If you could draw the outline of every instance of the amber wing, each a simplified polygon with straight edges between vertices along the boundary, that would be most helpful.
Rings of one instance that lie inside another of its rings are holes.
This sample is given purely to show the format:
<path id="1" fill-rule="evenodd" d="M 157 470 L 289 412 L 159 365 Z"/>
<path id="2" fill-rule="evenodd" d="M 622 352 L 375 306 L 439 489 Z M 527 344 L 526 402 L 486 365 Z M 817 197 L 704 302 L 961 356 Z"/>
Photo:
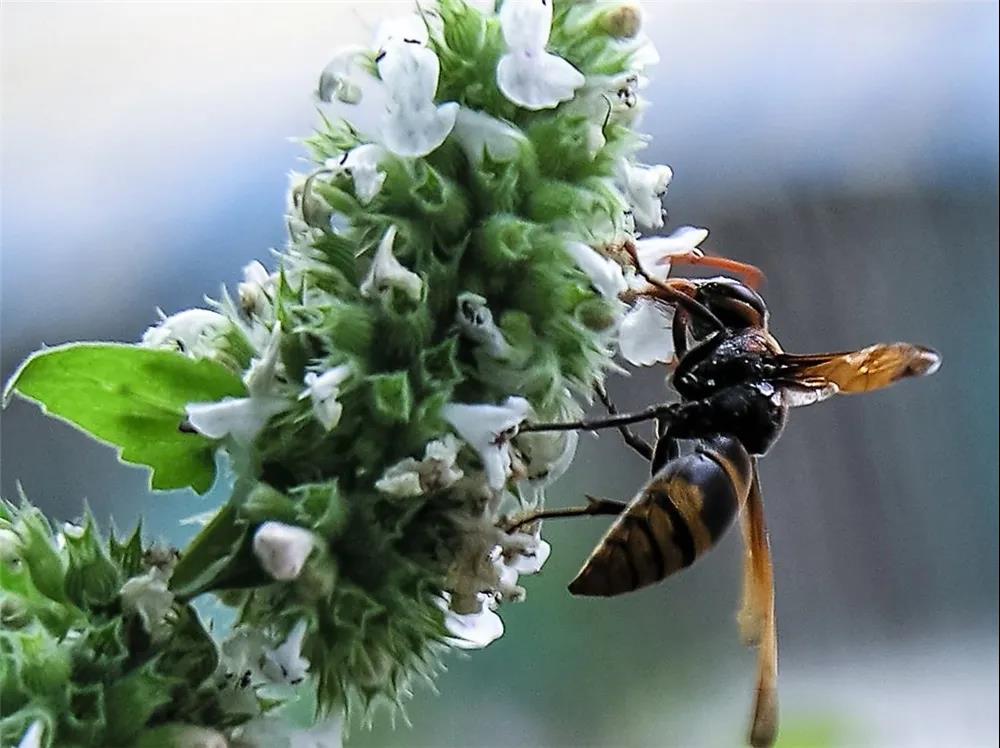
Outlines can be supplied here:
<path id="1" fill-rule="evenodd" d="M 885 388 L 902 379 L 933 374 L 940 366 L 941 356 L 931 348 L 905 343 L 875 344 L 857 351 L 814 354 L 778 354 L 774 357 L 773 368 L 768 377 L 777 383 L 786 383 L 794 388 L 801 388 L 839 392 L 843 394 L 857 394 Z"/>

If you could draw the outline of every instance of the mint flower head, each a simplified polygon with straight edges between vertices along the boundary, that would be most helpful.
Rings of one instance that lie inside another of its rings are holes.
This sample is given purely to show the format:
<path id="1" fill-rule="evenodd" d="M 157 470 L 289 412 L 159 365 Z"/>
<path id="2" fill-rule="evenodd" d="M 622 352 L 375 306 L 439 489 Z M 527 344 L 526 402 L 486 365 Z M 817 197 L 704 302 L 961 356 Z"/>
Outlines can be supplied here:
<path id="1" fill-rule="evenodd" d="M 448 649 L 481 649 L 502 636 L 504 606 L 526 599 L 525 578 L 539 571 L 552 551 L 539 522 L 517 523 L 545 502 L 547 488 L 570 467 L 577 443 L 576 432 L 518 432 L 525 420 L 567 420 L 580 415 L 618 356 L 637 365 L 669 360 L 669 316 L 641 296 L 646 277 L 666 276 L 674 254 L 695 254 L 705 232 L 685 228 L 665 238 L 639 238 L 637 230 L 663 227 L 662 198 L 673 174 L 668 167 L 640 163 L 641 88 L 655 53 L 641 31 L 641 14 L 633 3 L 507 0 L 488 13 L 459 0 L 444 0 L 382 25 L 373 41 L 338 52 L 318 78 L 321 125 L 306 141 L 313 167 L 292 177 L 287 202 L 288 237 L 272 268 L 251 261 L 234 295 L 224 289 L 213 307 L 166 315 L 135 347 L 89 344 L 40 353 L 23 366 L 10 388 L 121 449 L 122 459 L 153 468 L 153 487 L 209 489 L 215 477 L 215 452 L 228 456 L 232 493 L 170 568 L 118 567 L 102 599 L 145 630 L 144 644 L 182 660 L 195 641 L 180 624 L 194 615 L 191 600 L 212 592 L 235 610 L 235 626 L 213 646 L 205 669 L 175 688 L 212 691 L 208 706 L 185 713 L 155 705 L 136 729 L 181 746 L 201 735 L 222 745 L 340 745 L 343 711 L 370 717 L 377 704 L 395 705 L 435 672 Z M 29 595 L 9 615 L 90 632 L 104 620 L 87 607 L 68 616 L 58 597 L 37 605 Z M 55 707 L 17 720 L 27 739 L 58 745 L 65 730 Z M 300 729 L 283 723 L 278 705 L 301 698 L 314 700 L 318 723 Z M 379 107 L 377 126 L 368 132 L 352 121 L 356 107 Z M 75 406 L 69 393 L 105 398 L 103 411 Z M 60 371 L 59 398 L 47 378 Z"/>

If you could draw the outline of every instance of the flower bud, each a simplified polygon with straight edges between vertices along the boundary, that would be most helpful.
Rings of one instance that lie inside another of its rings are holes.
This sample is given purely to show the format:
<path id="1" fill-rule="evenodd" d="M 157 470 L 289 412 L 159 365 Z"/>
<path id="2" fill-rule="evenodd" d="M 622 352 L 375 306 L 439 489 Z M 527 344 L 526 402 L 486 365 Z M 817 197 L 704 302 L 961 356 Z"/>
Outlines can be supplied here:
<path id="1" fill-rule="evenodd" d="M 638 4 L 626 3 L 605 12 L 601 19 L 601 28 L 611 36 L 620 39 L 631 39 L 636 37 L 642 28 L 642 15 Z"/>
<path id="2" fill-rule="evenodd" d="M 299 576 L 307 559 L 315 547 L 316 537 L 313 533 L 303 528 L 278 522 L 271 521 L 263 523 L 257 530 L 253 539 L 253 551 L 264 570 L 277 581 L 291 581 Z"/>

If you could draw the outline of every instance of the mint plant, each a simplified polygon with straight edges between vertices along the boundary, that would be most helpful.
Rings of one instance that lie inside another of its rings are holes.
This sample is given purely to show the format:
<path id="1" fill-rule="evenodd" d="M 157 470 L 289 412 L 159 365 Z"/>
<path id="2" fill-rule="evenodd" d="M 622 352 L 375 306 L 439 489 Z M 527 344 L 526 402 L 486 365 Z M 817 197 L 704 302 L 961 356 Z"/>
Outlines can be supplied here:
<path id="1" fill-rule="evenodd" d="M 686 226 L 665 237 L 637 238 L 663 227 L 662 198 L 673 175 L 668 167 L 640 164 L 643 77 L 657 55 L 641 31 L 641 13 L 632 3 L 508 0 L 487 13 L 459 0 L 443 0 L 382 26 L 371 44 L 337 54 L 318 79 L 321 124 L 306 141 L 313 168 L 292 178 L 288 196 L 288 239 L 271 268 L 250 262 L 238 287 L 206 307 L 167 315 L 135 344 L 83 343 L 42 350 L 25 362 L 8 384 L 5 397 L 23 397 L 118 450 L 123 461 L 149 467 L 152 488 L 206 491 L 219 479 L 232 486 L 228 499 L 179 553 L 147 542 L 140 527 L 126 538 L 102 537 L 93 520 L 55 527 L 24 499 L 0 507 L 0 744 L 43 746 L 340 746 L 345 716 L 371 720 L 380 704 L 395 710 L 418 683 L 433 678 L 448 650 L 483 648 L 503 634 L 502 606 L 525 599 L 521 578 L 539 571 L 551 551 L 538 521 L 507 530 L 545 501 L 546 488 L 571 465 L 576 432 L 517 433 L 524 419 L 552 421 L 577 417 L 620 357 L 641 366 L 672 359 L 668 312 L 643 297 L 644 276 L 665 277 L 673 254 L 695 255 L 708 232 Z M 208 594 L 234 609 L 230 630 L 213 629 L 194 604 Z M 382 119 L 373 133 L 351 124 L 351 107 L 377 107 Z M 311 725 L 294 724 L 287 706 L 304 699 L 315 707 Z"/>

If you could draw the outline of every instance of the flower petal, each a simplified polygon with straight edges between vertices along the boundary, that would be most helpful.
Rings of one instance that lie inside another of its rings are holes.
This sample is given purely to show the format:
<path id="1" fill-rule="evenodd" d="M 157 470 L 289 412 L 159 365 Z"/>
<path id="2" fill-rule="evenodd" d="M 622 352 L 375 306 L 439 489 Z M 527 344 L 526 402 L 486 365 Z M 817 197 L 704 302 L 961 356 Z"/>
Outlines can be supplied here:
<path id="1" fill-rule="evenodd" d="M 553 108 L 561 102 L 572 99 L 576 90 L 585 84 L 585 76 L 567 61 L 555 55 L 541 51 L 531 52 L 516 50 L 504 55 L 497 65 L 497 85 L 506 98 L 517 105 L 530 110 Z"/>
<path id="2" fill-rule="evenodd" d="M 393 255 L 393 247 L 397 233 L 396 225 L 391 225 L 383 236 L 377 249 L 367 276 L 360 286 L 360 294 L 366 298 L 373 298 L 391 288 L 397 288 L 416 302 L 420 299 L 423 282 L 419 276 L 406 268 Z"/>
<path id="3" fill-rule="evenodd" d="M 306 619 L 301 619 L 294 626 L 283 643 L 275 649 L 266 651 L 262 659 L 261 673 L 273 683 L 285 683 L 294 685 L 304 680 L 308 672 L 310 663 L 301 653 L 302 646 L 307 630 L 307 623 Z"/>
<path id="4" fill-rule="evenodd" d="M 345 155 L 341 167 L 348 170 L 352 177 L 357 198 L 364 205 L 368 205 L 371 201 L 381 190 L 386 178 L 386 173 L 378 168 L 381 162 L 387 155 L 386 149 L 376 144 L 363 144 L 353 149 Z"/>
<path id="5" fill-rule="evenodd" d="M 391 42 L 385 49 L 378 63 L 379 74 L 389 95 L 382 127 L 383 142 L 390 151 L 404 157 L 418 157 L 426 155 L 442 144 L 454 126 L 459 107 L 458 103 L 452 102 L 436 106 L 434 102 L 440 69 L 439 61 L 434 51 L 419 45 L 402 42 Z"/>
<path id="6" fill-rule="evenodd" d="M 485 298 L 476 294 L 467 292 L 459 295 L 457 299 L 456 312 L 456 321 L 463 336 L 482 345 L 488 354 L 495 358 L 505 358 L 510 351 L 510 347 L 501 330 L 496 325 Z"/>
<path id="7" fill-rule="evenodd" d="M 168 589 L 166 575 L 158 569 L 154 568 L 144 574 L 130 578 L 123 585 L 120 591 L 122 609 L 137 613 L 145 629 L 156 641 L 169 630 L 165 624 L 165 620 L 174 603 L 174 594 Z"/>
<path id="8" fill-rule="evenodd" d="M 383 50 L 392 43 L 406 43 L 420 45 L 426 45 L 428 41 L 428 31 L 427 26 L 422 17 L 415 13 L 386 19 L 380 23 L 375 34 L 374 49 Z"/>
<path id="9" fill-rule="evenodd" d="M 40 720 L 35 720 L 28 728 L 19 742 L 17 748 L 42 748 L 42 740 L 44 732 L 44 723 Z"/>
<path id="10" fill-rule="evenodd" d="M 442 410 L 442 416 L 471 447 L 477 451 L 483 463 L 489 487 L 498 491 L 506 482 L 511 463 L 508 441 L 512 432 L 528 415 L 530 408 L 528 401 L 520 397 L 509 397 L 503 405 L 480 404 L 476 405 L 449 403 Z"/>
<path id="11" fill-rule="evenodd" d="M 304 528 L 275 521 L 267 521 L 260 525 L 254 534 L 252 543 L 254 555 L 267 573 L 277 581 L 291 581 L 298 577 L 308 558 L 316 546 L 316 537 L 314 533 Z"/>
<path id="12" fill-rule="evenodd" d="M 407 158 L 416 158 L 425 156 L 441 146 L 453 129 L 459 108 L 458 103 L 450 102 L 436 107 L 429 103 L 419 108 L 404 110 L 389 109 L 381 130 L 386 147 L 396 155 Z"/>
<path id="13" fill-rule="evenodd" d="M 615 300 L 627 287 L 621 266 L 612 260 L 605 257 L 591 247 L 580 242 L 567 242 L 566 249 L 577 265 L 588 277 L 596 290 L 607 299 Z"/>
<path id="14" fill-rule="evenodd" d="M 619 166 L 619 180 L 624 190 L 627 201 L 631 204 L 635 220 L 639 225 L 652 229 L 660 228 L 663 224 L 663 214 L 662 199 L 672 178 L 673 173 L 670 167 L 664 165 L 648 166 L 634 164 L 627 160 L 622 160 Z"/>
<path id="15" fill-rule="evenodd" d="M 260 261 L 255 260 L 244 267 L 243 272 L 244 279 L 238 286 L 237 294 L 240 301 L 240 307 L 242 311 L 251 316 L 261 316 L 268 308 L 274 290 L 277 274 L 271 275 Z"/>
<path id="16" fill-rule="evenodd" d="M 482 649 L 503 635 L 504 627 L 501 617 L 485 604 L 479 613 L 459 614 L 449 610 L 445 610 L 445 627 L 452 636 L 448 639 L 448 643 L 457 648 L 464 649 Z"/>
<path id="17" fill-rule="evenodd" d="M 415 44 L 393 42 L 386 47 L 377 64 L 379 74 L 391 98 L 398 102 L 399 106 L 405 109 L 409 109 L 421 104 L 433 101 L 436 92 L 440 70 L 440 63 L 438 57 L 431 49 Z"/>
<path id="18" fill-rule="evenodd" d="M 709 231 L 704 228 L 683 225 L 667 236 L 659 236 L 640 239 L 635 242 L 635 249 L 637 258 L 641 267 L 650 277 L 661 281 L 665 280 L 670 271 L 670 257 L 674 255 L 687 254 L 695 250 L 709 235 Z"/>
<path id="19" fill-rule="evenodd" d="M 186 406 L 187 417 L 190 424 L 196 431 L 212 439 L 221 439 L 231 436 L 238 444 L 249 445 L 272 417 L 288 408 L 291 404 L 284 398 L 263 396 L 246 398 L 225 398 L 221 401 L 208 403 L 191 403 Z"/>
<path id="20" fill-rule="evenodd" d="M 498 14 L 502 33 L 509 48 L 516 49 L 542 50 L 547 43 L 550 35 L 553 12 L 550 0 L 505 0 Z"/>
<path id="21" fill-rule="evenodd" d="M 641 298 L 622 320 L 619 331 L 618 343 L 622 356 L 634 365 L 646 366 L 661 362 L 669 362 L 675 356 L 671 332 L 672 314 L 660 305 L 649 299 Z"/>
<path id="22" fill-rule="evenodd" d="M 529 575 L 538 573 L 541 569 L 551 554 L 551 545 L 546 541 L 542 540 L 538 540 L 534 546 L 526 551 L 514 555 L 509 562 L 510 567 L 522 575 Z"/>
<path id="23" fill-rule="evenodd" d="M 572 462 L 578 443 L 579 431 L 566 431 L 564 432 L 531 432 L 519 434 L 516 438 L 516 446 L 525 464 L 525 479 L 535 488 L 543 487 L 552 483 L 564 474 Z"/>
<path id="24" fill-rule="evenodd" d="M 357 59 L 367 54 L 368 50 L 360 46 L 351 46 L 340 51 L 327 65 L 321 73 L 316 93 L 320 101 L 329 103 L 335 99 L 343 103 L 356 104 L 362 100 L 362 91 L 356 79 L 352 76 Z"/>
<path id="25" fill-rule="evenodd" d="M 258 359 L 254 360 L 244 379 L 251 397 L 255 397 L 269 394 L 274 385 L 276 372 L 280 363 L 279 356 L 280 350 L 281 326 L 280 322 L 276 322 L 271 330 L 263 352 Z"/>
<path id="26" fill-rule="evenodd" d="M 197 358 L 209 355 L 215 351 L 212 343 L 220 337 L 232 326 L 223 314 L 204 309 L 188 309 L 162 319 L 160 323 L 147 329 L 141 338 L 141 345 L 151 348 L 161 348 L 177 350 L 191 357 Z"/>
<path id="27" fill-rule="evenodd" d="M 349 364 L 343 364 L 320 374 L 313 372 L 307 372 L 304 378 L 306 389 L 299 395 L 300 399 L 307 397 L 311 399 L 314 414 L 327 431 L 333 430 L 339 422 L 343 409 L 342 404 L 338 401 L 340 386 L 353 374 L 353 367 Z"/>
<path id="28" fill-rule="evenodd" d="M 517 157 L 520 145 L 527 140 L 522 132 L 505 121 L 480 111 L 461 107 L 458 112 L 453 132 L 455 138 L 472 164 L 477 166 L 481 164 L 485 153 L 492 160 L 500 162 L 508 162 Z"/>
<path id="29" fill-rule="evenodd" d="M 424 492 L 419 473 L 419 463 L 415 460 L 410 458 L 388 468 L 382 477 L 375 484 L 376 489 L 386 494 L 403 498 L 422 495 Z"/>

